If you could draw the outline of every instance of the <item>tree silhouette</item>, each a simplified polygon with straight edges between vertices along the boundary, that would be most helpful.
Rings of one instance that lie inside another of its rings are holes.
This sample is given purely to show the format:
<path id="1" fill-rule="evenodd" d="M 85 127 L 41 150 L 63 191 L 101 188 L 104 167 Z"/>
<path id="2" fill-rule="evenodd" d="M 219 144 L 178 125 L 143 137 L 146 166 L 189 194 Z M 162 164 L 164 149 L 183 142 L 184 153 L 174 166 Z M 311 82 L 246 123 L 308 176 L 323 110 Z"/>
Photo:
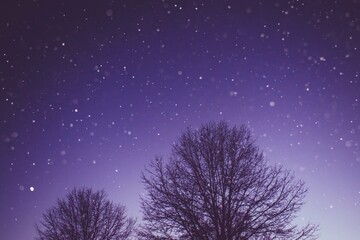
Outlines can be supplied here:
<path id="1" fill-rule="evenodd" d="M 41 240 L 122 240 L 129 239 L 134 230 L 135 222 L 134 220 L 125 216 L 125 207 L 120 205 L 116 205 L 106 199 L 106 195 L 104 191 L 95 191 L 85 188 L 78 189 L 74 188 L 64 199 L 59 199 L 54 207 L 46 211 L 43 215 L 43 219 L 38 226 L 36 224 L 37 235 L 36 239 Z"/>
<path id="2" fill-rule="evenodd" d="M 166 163 L 158 156 L 145 171 L 142 176 L 147 194 L 142 198 L 143 224 L 139 231 L 139 239 L 204 239 L 229 240 L 236 239 L 240 240 L 301 239 L 316 239 L 317 226 L 309 223 L 301 227 L 292 223 L 298 212 L 303 205 L 307 190 L 303 182 L 295 179 L 294 175 L 280 166 L 269 166 L 253 140 L 248 129 L 244 126 L 230 128 L 226 122 L 204 124 L 197 130 L 187 129 L 173 146 L 170 160 Z"/>

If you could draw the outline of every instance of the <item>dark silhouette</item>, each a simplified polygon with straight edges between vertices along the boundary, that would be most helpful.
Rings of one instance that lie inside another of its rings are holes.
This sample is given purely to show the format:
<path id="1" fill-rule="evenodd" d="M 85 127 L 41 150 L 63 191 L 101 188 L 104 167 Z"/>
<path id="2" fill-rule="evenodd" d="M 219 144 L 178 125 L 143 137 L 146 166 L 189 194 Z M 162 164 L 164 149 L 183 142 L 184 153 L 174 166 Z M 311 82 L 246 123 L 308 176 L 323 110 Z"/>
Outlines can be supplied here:
<path id="1" fill-rule="evenodd" d="M 301 227 L 292 224 L 293 219 L 303 205 L 307 190 L 303 182 L 294 178 L 293 174 L 279 166 L 269 166 L 253 140 L 248 129 L 244 126 L 231 128 L 225 122 L 205 124 L 197 130 L 187 129 L 173 146 L 170 160 L 165 164 L 159 156 L 142 175 L 143 180 L 147 194 L 142 198 L 143 224 L 139 231 L 139 239 L 200 239 L 229 240 L 236 239 L 240 240 L 299 239 L 316 239 L 317 226 L 309 224 Z"/>
<path id="2" fill-rule="evenodd" d="M 129 239 L 134 230 L 135 222 L 134 220 L 125 216 L 125 206 L 116 205 L 106 199 L 106 195 L 104 191 L 93 191 L 92 189 L 82 188 L 73 190 L 63 199 L 59 199 L 56 206 L 46 211 L 40 224 L 36 225 L 37 235 L 36 239 L 41 240 L 116 240 L 122 240 Z"/>

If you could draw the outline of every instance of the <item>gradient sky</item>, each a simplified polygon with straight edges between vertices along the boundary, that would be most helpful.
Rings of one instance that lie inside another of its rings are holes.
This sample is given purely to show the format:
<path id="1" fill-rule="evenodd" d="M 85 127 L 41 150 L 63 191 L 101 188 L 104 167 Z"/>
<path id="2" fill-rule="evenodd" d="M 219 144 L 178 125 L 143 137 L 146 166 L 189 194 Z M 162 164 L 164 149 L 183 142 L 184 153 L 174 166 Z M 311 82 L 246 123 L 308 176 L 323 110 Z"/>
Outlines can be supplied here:
<path id="1" fill-rule="evenodd" d="M 0 3 L 0 223 L 1 240 L 31 240 L 35 235 L 34 224 L 40 220 L 43 212 L 75 186 L 87 186 L 106 191 L 110 200 L 127 205 L 129 216 L 141 218 L 139 211 L 139 197 L 143 192 L 140 175 L 145 166 L 157 155 L 168 156 L 172 143 L 187 126 L 197 127 L 206 122 L 225 120 L 231 125 L 246 124 L 251 129 L 258 144 L 272 164 L 282 164 L 306 182 L 309 189 L 305 206 L 299 215 L 298 224 L 310 221 L 320 224 L 320 240 L 358 240 L 360 233 L 360 1 L 308 0 L 270 1 L 266 0 L 190 1 L 155 0 L 151 1 L 83 1 L 7 0 Z"/>

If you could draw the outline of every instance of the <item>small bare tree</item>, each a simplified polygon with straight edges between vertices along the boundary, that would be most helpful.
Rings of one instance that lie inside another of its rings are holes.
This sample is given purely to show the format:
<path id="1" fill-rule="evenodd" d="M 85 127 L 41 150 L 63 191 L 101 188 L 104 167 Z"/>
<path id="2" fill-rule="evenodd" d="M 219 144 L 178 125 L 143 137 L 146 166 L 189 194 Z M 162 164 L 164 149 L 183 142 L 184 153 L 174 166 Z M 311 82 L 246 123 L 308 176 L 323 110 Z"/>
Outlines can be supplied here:
<path id="1" fill-rule="evenodd" d="M 106 195 L 104 191 L 93 191 L 92 189 L 83 188 L 79 189 L 74 189 L 67 195 L 65 199 L 59 199 L 56 205 L 44 213 L 43 218 L 39 225 L 36 225 L 37 235 L 36 239 L 41 240 L 121 240 L 130 239 L 134 230 L 135 222 L 132 218 L 127 218 L 125 214 L 125 207 L 120 205 L 116 205 L 106 199 Z"/>
<path id="2" fill-rule="evenodd" d="M 292 223 L 298 212 L 303 205 L 307 190 L 303 182 L 295 179 L 293 174 L 279 166 L 269 166 L 251 137 L 249 130 L 245 126 L 230 128 L 225 122 L 205 124 L 197 130 L 188 129 L 173 146 L 169 162 L 165 163 L 158 156 L 142 176 L 147 193 L 142 199 L 143 223 L 138 235 L 142 239 L 193 239 L 238 240 L 303 239 L 316 239 L 317 226 L 309 224 L 299 227 Z"/>

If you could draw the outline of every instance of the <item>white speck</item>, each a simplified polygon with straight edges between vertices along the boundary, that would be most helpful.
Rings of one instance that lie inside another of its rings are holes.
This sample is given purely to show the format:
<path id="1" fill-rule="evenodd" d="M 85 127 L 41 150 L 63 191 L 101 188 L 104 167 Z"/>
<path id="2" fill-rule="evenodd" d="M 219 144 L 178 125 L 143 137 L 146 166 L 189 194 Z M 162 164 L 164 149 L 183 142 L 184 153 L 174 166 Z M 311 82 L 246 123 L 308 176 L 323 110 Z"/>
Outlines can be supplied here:
<path id="1" fill-rule="evenodd" d="M 29 188 L 32 193 L 35 189 L 34 188 L 34 187 L 31 187 Z"/>
<path id="2" fill-rule="evenodd" d="M 270 107 L 273 107 L 277 104 L 273 101 L 270 101 L 269 104 Z"/>
<path id="3" fill-rule="evenodd" d="M 109 9 L 106 11 L 106 16 L 111 17 L 113 16 L 113 10 Z"/>
<path id="4" fill-rule="evenodd" d="M 231 91 L 230 90 L 229 95 L 234 97 L 238 95 L 238 92 L 236 91 Z"/>
<path id="5" fill-rule="evenodd" d="M 348 148 L 352 146 L 352 142 L 350 141 L 346 141 L 345 144 L 346 148 L 347 146 Z"/>
<path id="6" fill-rule="evenodd" d="M 13 132 L 11 135 L 12 138 L 17 138 L 18 137 L 18 133 L 17 132 Z"/>
<path id="7" fill-rule="evenodd" d="M 179 76 L 180 76 L 184 73 L 180 70 L 177 72 Z"/>
<path id="8" fill-rule="evenodd" d="M 320 61 L 326 61 L 325 57 L 321 56 L 323 57 L 320 57 Z"/>
<path id="9" fill-rule="evenodd" d="M 77 114 L 78 110 L 78 109 L 74 109 L 74 110 Z"/>

